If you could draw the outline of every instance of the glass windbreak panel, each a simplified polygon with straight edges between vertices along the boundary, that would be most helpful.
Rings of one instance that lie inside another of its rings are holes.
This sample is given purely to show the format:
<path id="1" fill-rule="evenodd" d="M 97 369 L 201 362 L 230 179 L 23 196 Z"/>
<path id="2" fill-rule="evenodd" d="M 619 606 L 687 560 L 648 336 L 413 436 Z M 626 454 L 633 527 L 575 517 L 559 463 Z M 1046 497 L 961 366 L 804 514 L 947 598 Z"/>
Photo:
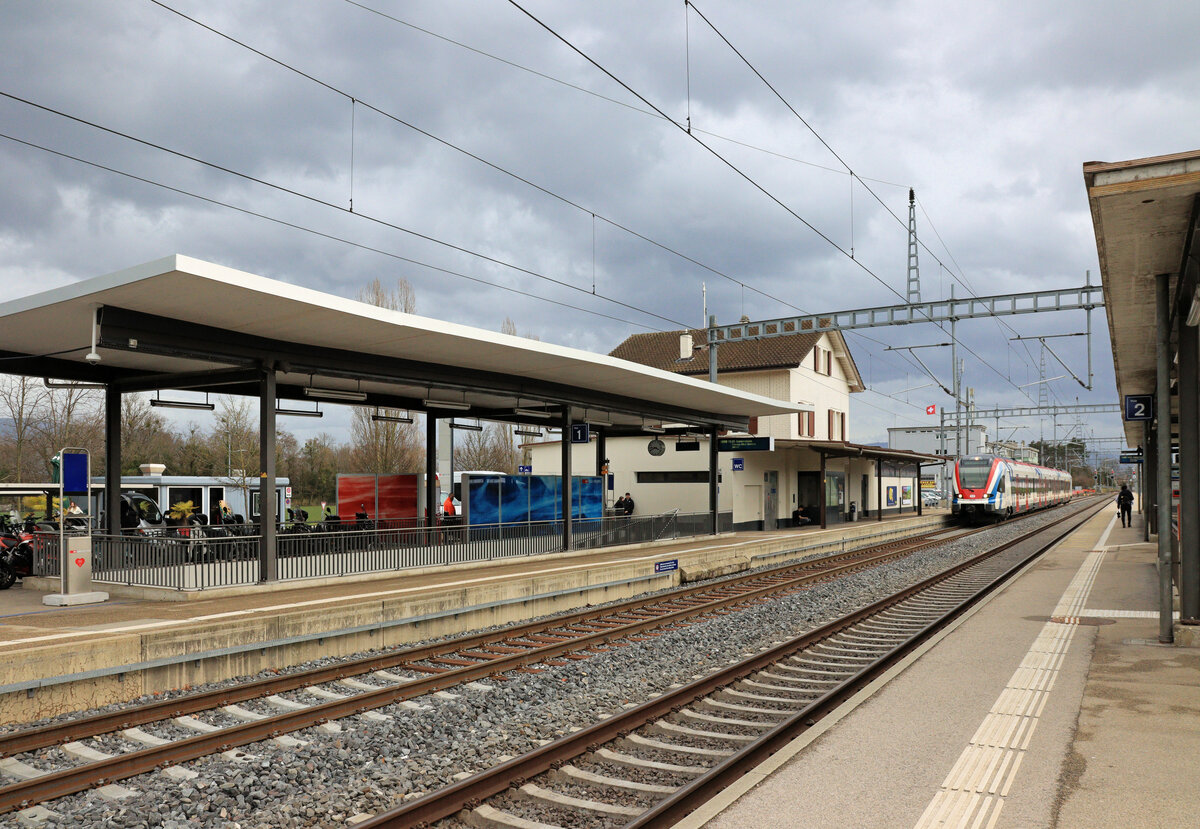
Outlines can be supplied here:
<path id="1" fill-rule="evenodd" d="M 961 485 L 964 489 L 976 489 L 983 488 L 986 484 L 993 460 L 992 458 L 983 458 L 977 459 L 965 458 L 959 461 L 959 477 Z"/>

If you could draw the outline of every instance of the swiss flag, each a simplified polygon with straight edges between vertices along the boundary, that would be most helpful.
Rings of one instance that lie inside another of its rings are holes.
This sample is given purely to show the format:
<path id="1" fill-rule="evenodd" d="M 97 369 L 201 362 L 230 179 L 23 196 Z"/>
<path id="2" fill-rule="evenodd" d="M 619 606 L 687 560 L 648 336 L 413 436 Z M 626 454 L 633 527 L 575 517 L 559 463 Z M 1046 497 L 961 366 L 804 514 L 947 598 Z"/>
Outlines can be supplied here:
<path id="1" fill-rule="evenodd" d="M 935 415 L 937 412 L 937 408 L 935 403 L 926 407 L 925 411 L 927 415 Z"/>

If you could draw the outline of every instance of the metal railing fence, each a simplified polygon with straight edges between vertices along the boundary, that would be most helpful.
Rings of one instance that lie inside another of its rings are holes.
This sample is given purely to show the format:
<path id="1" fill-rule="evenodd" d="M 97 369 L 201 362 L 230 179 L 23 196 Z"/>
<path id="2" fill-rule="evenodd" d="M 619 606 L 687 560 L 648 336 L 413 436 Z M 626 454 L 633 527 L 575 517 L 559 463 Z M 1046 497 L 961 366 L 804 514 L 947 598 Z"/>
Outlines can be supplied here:
<path id="1" fill-rule="evenodd" d="M 280 580 L 312 579 L 492 560 L 562 551 L 562 521 L 469 525 L 449 522 L 430 528 L 415 526 L 412 520 L 343 522 L 337 531 L 324 524 L 283 525 L 277 533 L 277 575 Z M 191 590 L 258 583 L 260 532 L 256 525 L 222 525 L 211 527 L 181 527 L 116 535 L 92 534 L 93 578 L 97 582 Z M 677 539 L 711 532 L 711 514 L 674 512 L 662 515 L 605 517 L 597 519 L 577 519 L 572 522 L 572 546 L 583 549 Z M 34 575 L 52 577 L 61 574 L 57 536 L 44 535 L 35 546 Z M 732 514 L 720 512 L 717 525 L 724 532 L 732 526 Z"/>

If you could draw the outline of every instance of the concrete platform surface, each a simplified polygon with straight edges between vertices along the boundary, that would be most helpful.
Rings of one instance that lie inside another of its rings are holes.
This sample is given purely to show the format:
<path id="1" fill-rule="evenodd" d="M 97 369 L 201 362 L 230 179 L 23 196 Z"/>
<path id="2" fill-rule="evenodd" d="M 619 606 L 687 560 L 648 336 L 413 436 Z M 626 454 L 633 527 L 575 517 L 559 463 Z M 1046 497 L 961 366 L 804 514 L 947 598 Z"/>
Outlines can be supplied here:
<path id="1" fill-rule="evenodd" d="M 780 752 L 739 785 L 728 790 L 677 826 L 716 829 L 790 827 L 1056 827 L 1060 829 L 1199 826 L 1194 788 L 1200 776 L 1200 648 L 1158 645 L 1156 546 L 1142 542 L 1144 524 L 1136 514 L 1133 528 L 1122 529 L 1113 510 L 1104 509 L 990 600 L 935 641 L 840 720 Z"/>

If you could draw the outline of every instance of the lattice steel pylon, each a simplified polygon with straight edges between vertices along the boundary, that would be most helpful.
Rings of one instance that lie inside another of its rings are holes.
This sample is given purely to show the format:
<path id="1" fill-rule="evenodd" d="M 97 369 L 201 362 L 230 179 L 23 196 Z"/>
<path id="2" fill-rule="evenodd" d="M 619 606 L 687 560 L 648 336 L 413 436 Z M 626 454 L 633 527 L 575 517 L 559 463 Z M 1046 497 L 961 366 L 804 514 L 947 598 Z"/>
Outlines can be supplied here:
<path id="1" fill-rule="evenodd" d="M 915 210 L 915 191 L 910 187 L 909 196 L 909 217 L 908 224 L 909 230 L 908 247 L 907 288 L 907 303 L 912 304 L 921 302 L 919 277 L 918 246 L 916 233 Z"/>
<path id="2" fill-rule="evenodd" d="M 1048 385 L 1046 381 L 1046 371 L 1045 342 L 1041 344 L 1039 359 L 1039 384 L 1038 403 L 1039 409 L 1045 410 L 1049 405 L 1049 398 Z M 1044 448 L 1045 445 L 1044 428 L 1044 418 L 1039 418 L 1040 439 Z"/>

